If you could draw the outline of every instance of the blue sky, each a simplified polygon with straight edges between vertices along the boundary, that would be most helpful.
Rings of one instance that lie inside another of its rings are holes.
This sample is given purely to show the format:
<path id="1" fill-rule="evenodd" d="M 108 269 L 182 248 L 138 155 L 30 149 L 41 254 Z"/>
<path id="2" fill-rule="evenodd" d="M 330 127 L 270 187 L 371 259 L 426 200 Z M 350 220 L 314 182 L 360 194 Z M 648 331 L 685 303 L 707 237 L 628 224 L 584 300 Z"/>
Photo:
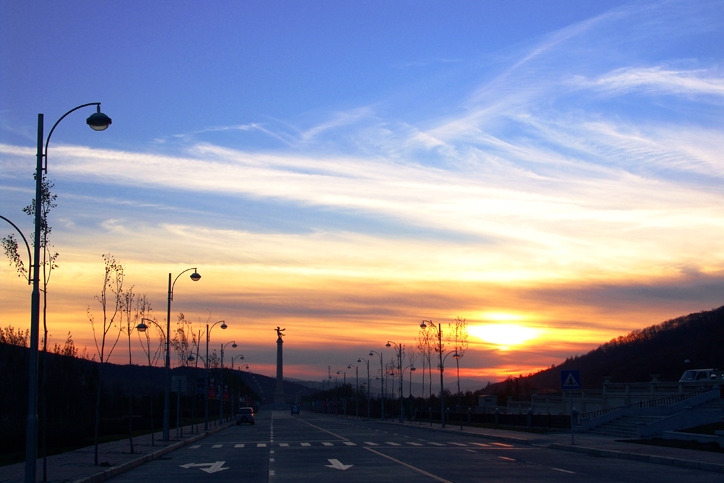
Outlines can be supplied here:
<path id="1" fill-rule="evenodd" d="M 85 309 L 93 306 L 104 253 L 111 252 L 127 266 L 128 284 L 149 295 L 162 320 L 166 274 L 197 265 L 208 274 L 173 303 L 199 324 L 210 318 L 238 321 L 229 336 L 248 339 L 246 360 L 273 375 L 273 327 L 286 323 L 292 375 L 324 375 L 328 366 L 347 366 L 351 346 L 361 356 L 392 338 L 413 346 L 419 319 L 447 322 L 460 315 L 480 327 L 512 322 L 539 331 L 539 338 L 512 348 L 477 337 L 464 364 L 476 381 L 548 367 L 574 353 L 582 353 L 615 336 L 683 314 L 721 306 L 724 221 L 721 187 L 724 117 L 724 3 L 705 1 L 582 1 L 212 2 L 0 2 L 0 212 L 29 233 L 33 227 L 20 210 L 32 199 L 37 112 L 46 114 L 45 133 L 64 112 L 85 102 L 100 102 L 114 124 L 102 134 L 89 131 L 84 121 L 92 108 L 71 115 L 55 130 L 49 152 L 49 173 L 60 201 L 50 221 L 61 264 L 51 289 L 56 338 L 64 340 L 67 330 L 93 347 Z M 23 282 L 3 275 L 0 282 L 5 318 L 20 327 L 28 313 Z M 2 263 L 0 274 L 13 273 Z"/>

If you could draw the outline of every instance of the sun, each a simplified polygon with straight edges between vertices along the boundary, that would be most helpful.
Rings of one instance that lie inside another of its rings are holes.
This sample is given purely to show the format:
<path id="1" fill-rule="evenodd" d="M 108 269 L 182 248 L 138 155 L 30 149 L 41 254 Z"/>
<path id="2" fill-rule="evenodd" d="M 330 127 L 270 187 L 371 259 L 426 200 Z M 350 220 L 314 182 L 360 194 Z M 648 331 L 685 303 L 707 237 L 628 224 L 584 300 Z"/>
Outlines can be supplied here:
<path id="1" fill-rule="evenodd" d="M 488 324 L 486 325 L 478 325 L 468 327 L 469 334 L 488 343 L 499 345 L 504 350 L 513 345 L 519 345 L 539 337 L 543 331 L 539 329 L 513 324 Z"/>

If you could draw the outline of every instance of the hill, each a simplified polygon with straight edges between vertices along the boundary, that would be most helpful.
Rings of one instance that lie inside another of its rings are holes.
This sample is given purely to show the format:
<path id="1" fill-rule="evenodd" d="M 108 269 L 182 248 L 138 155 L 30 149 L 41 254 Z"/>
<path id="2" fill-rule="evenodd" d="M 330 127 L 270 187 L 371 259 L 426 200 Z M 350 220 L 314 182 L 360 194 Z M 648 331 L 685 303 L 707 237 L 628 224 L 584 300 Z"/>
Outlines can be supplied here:
<path id="1" fill-rule="evenodd" d="M 724 351 L 721 346 L 724 341 L 724 306 L 713 310 L 690 314 L 620 336 L 581 356 L 570 357 L 560 364 L 534 374 L 489 385 L 476 394 L 516 394 L 522 399 L 530 395 L 532 390 L 537 390 L 539 394 L 549 392 L 560 392 L 560 370 L 580 370 L 582 388 L 600 388 L 605 376 L 611 376 L 611 382 L 645 382 L 651 380 L 651 374 L 659 374 L 660 381 L 678 381 L 684 370 L 694 368 L 724 368 Z"/>

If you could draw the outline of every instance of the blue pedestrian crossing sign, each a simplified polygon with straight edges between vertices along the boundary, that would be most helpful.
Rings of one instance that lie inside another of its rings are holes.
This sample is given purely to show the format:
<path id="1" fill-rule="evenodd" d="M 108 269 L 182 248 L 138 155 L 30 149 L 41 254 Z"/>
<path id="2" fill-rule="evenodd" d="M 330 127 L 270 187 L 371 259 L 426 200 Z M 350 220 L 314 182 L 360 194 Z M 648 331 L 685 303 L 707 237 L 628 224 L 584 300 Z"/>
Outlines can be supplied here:
<path id="1" fill-rule="evenodd" d="M 580 370 L 561 370 L 561 382 L 563 390 L 569 390 L 580 389 L 581 386 L 580 381 Z"/>

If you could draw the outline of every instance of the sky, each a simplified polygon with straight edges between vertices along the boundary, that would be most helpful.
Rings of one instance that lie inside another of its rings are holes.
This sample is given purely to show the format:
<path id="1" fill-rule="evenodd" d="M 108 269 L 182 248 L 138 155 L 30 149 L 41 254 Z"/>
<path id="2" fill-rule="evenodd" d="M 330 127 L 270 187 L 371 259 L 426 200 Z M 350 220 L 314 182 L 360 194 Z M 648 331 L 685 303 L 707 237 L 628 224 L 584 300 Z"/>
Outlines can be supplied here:
<path id="1" fill-rule="evenodd" d="M 367 359 L 373 378 L 380 368 L 378 351 L 386 363 L 396 355 L 388 340 L 414 349 L 422 320 L 433 320 L 447 338 L 450 323 L 460 316 L 468 323 L 469 347 L 459 360 L 463 388 L 479 389 L 489 381 L 535 372 L 591 350 L 617 336 L 693 312 L 720 307 L 724 300 L 724 4 L 720 1 L 317 1 L 120 2 L 0 0 L 0 212 L 30 237 L 33 220 L 21 211 L 33 198 L 38 113 L 44 113 L 45 136 L 59 117 L 76 106 L 97 101 L 114 123 L 103 133 L 84 125 L 94 106 L 71 113 L 56 127 L 48 148 L 48 176 L 59 199 L 50 216 L 51 242 L 60 256 L 48 287 L 49 344 L 65 342 L 69 332 L 78 347 L 97 353 L 89 313 L 102 318 L 97 298 L 103 284 L 103 254 L 112 254 L 125 268 L 125 287 L 151 301 L 154 319 L 165 326 L 169 272 L 175 280 L 171 322 L 182 312 L 205 342 L 206 324 L 226 320 L 209 331 L 211 352 L 226 344 L 226 358 L 242 355 L 252 372 L 275 375 L 277 327 L 284 328 L 284 376 L 319 381 L 337 373 L 366 378 Z M 0 325 L 28 328 L 31 289 L 6 260 L 0 264 Z M 127 339 L 121 339 L 110 360 L 128 362 Z M 446 359 L 446 387 L 455 381 L 454 359 Z M 134 363 L 144 363 L 137 335 L 132 335 Z M 2 223 L 0 237 L 15 233 L 11 225 Z M 197 268 L 201 281 L 190 281 L 188 268 Z M 413 380 L 421 382 L 419 356 Z"/>

